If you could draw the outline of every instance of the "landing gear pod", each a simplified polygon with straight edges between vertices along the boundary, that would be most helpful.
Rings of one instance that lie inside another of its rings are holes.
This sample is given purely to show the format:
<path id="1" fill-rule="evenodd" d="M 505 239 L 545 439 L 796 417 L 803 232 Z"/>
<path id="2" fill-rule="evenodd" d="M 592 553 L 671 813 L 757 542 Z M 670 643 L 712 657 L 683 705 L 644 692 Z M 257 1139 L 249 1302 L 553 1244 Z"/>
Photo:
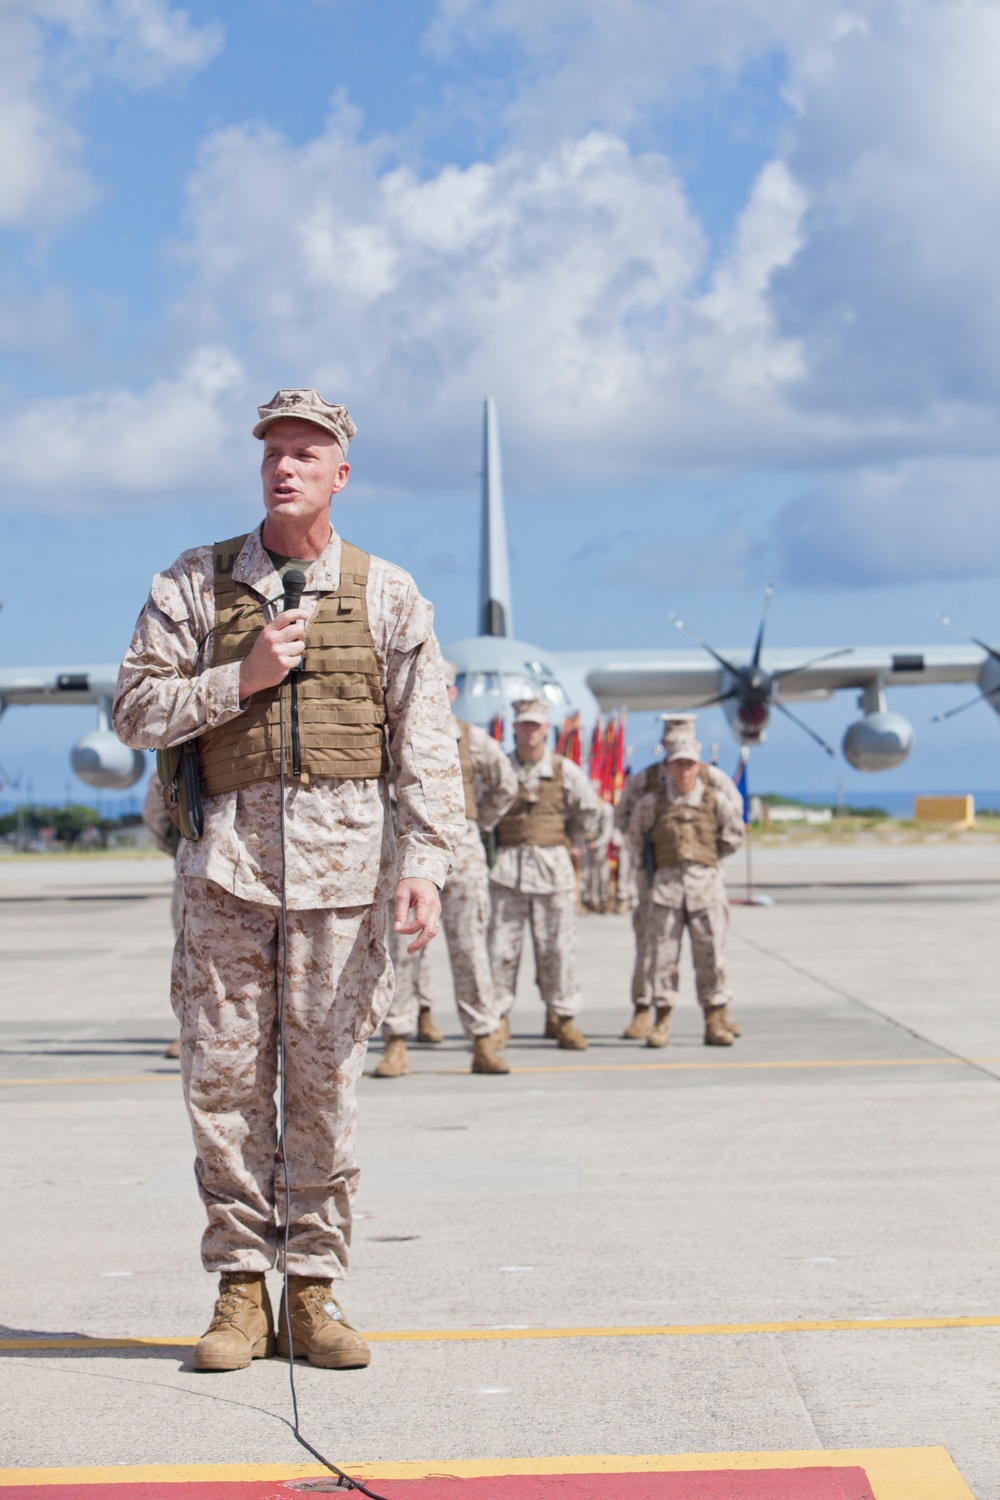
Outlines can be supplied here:
<path id="1" fill-rule="evenodd" d="M 884 771 L 899 765 L 910 755 L 914 741 L 913 726 L 900 715 L 886 711 L 876 711 L 867 714 L 848 727 L 843 739 L 842 748 L 846 760 L 858 770 L 866 772 Z"/>
<path id="2" fill-rule="evenodd" d="M 141 778 L 145 769 L 145 756 L 141 750 L 133 750 L 122 744 L 111 731 L 98 729 L 81 737 L 72 749 L 71 763 L 74 774 L 91 787 L 102 789 L 126 789 L 136 784 Z"/>

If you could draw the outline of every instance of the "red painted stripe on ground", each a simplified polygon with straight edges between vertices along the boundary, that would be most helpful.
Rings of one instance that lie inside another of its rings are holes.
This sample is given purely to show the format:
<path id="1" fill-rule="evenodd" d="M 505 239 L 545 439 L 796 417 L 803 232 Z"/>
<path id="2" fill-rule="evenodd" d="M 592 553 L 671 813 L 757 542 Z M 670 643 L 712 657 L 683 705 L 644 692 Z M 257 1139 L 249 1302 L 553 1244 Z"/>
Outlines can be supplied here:
<path id="1" fill-rule="evenodd" d="M 370 1480 L 371 1489 L 388 1500 L 876 1500 L 862 1468 L 808 1468 L 800 1469 L 611 1474 L 517 1475 L 459 1479 L 446 1476 L 413 1480 Z M 313 1479 L 276 1481 L 211 1481 L 14 1486 L 4 1491 L 4 1500 L 292 1500 L 325 1493 L 317 1487 L 328 1482 Z"/>

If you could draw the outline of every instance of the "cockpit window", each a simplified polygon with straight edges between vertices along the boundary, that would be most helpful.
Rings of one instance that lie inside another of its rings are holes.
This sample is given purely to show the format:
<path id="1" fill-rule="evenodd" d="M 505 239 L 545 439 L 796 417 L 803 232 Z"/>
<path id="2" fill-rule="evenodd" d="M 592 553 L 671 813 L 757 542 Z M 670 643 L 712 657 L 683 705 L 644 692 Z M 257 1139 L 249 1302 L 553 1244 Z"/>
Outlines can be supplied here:
<path id="1" fill-rule="evenodd" d="M 460 695 L 467 694 L 471 697 L 476 698 L 491 696 L 499 696 L 501 691 L 499 674 L 494 672 L 459 673 L 456 678 L 456 686 Z"/>
<path id="2" fill-rule="evenodd" d="M 522 698 L 529 698 L 535 696 L 538 691 L 538 683 L 534 681 L 525 674 L 507 672 L 502 675 L 505 694 L 513 701 Z"/>

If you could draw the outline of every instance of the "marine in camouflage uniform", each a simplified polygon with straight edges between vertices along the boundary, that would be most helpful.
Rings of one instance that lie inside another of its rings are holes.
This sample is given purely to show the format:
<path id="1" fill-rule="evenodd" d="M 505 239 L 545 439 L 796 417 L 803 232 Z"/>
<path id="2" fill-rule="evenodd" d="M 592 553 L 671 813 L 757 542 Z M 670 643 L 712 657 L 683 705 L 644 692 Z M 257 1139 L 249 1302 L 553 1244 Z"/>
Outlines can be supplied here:
<path id="1" fill-rule="evenodd" d="M 431 609 L 405 571 L 343 543 L 330 524 L 330 500 L 347 482 L 346 448 L 356 430 L 345 408 L 328 404 L 314 391 L 283 391 L 259 411 L 266 521 L 243 539 L 193 548 L 155 578 L 120 671 L 112 718 L 124 744 L 161 749 L 195 741 L 205 793 L 203 836 L 182 841 L 177 862 L 185 893 L 183 925 L 173 954 L 172 1001 L 181 1026 L 181 1073 L 196 1146 L 195 1177 L 209 1217 L 201 1248 L 205 1269 L 222 1273 L 213 1324 L 195 1349 L 195 1369 L 241 1369 L 276 1346 L 264 1273 L 278 1262 L 288 1274 L 288 1314 L 283 1306 L 276 1348 L 329 1368 L 368 1364 L 369 1350 L 332 1295 L 332 1281 L 345 1276 L 358 1171 L 354 1158 L 355 1090 L 368 1041 L 391 1001 L 392 971 L 387 949 L 387 915 L 395 893 L 393 921 L 422 947 L 439 922 L 439 893 L 465 825 L 461 778 Z M 274 1098 L 282 972 L 286 982 L 284 1025 L 288 1223 Z M 307 575 L 300 609 L 284 611 L 282 572 L 295 564 Z M 398 796 L 398 838 L 393 835 L 386 784 L 391 753 Z M 282 886 L 287 908 L 287 943 L 282 942 Z"/>
<path id="2" fill-rule="evenodd" d="M 453 867 L 442 892 L 442 918 L 451 966 L 456 1004 L 463 1030 L 473 1043 L 472 1073 L 506 1074 L 511 1070 L 500 1054 L 503 1038 L 487 942 L 490 908 L 488 869 L 480 831 L 490 831 L 513 802 L 518 792 L 518 779 L 502 747 L 482 729 L 455 718 L 454 727 L 465 792 L 466 831 L 454 857 Z M 417 1014 L 420 997 L 430 992 L 411 958 L 405 965 L 402 991 L 399 983 L 383 1028 L 387 1051 L 374 1072 L 379 1077 L 399 1077 L 410 1071 L 405 1042 L 424 1017 Z M 457 698 L 454 665 L 445 661 L 444 668 L 451 703 Z"/>
<path id="3" fill-rule="evenodd" d="M 685 926 L 690 933 L 697 996 L 705 1016 L 705 1044 L 730 1046 L 740 1030 L 727 1012 L 731 997 L 725 960 L 725 939 L 730 917 L 720 861 L 739 847 L 743 837 L 742 803 L 734 783 L 720 769 L 700 763 L 700 748 L 689 726 L 665 737 L 666 763 L 652 769 L 651 784 L 634 803 L 629 822 L 629 837 L 634 847 L 651 842 L 655 868 L 649 901 L 649 942 L 652 949 L 652 997 L 657 1019 L 645 1039 L 648 1046 L 660 1047 L 669 1041 L 671 1011 L 677 1000 L 680 950 Z"/>
<path id="4" fill-rule="evenodd" d="M 605 913 L 611 909 L 611 867 L 609 857 L 609 849 L 614 829 L 614 805 L 608 801 L 600 800 L 599 805 L 601 822 L 596 838 L 585 843 L 582 849 L 580 869 L 581 903 L 588 910 L 599 913 Z"/>
<path id="5" fill-rule="evenodd" d="M 156 847 L 175 861 L 180 840 L 180 834 L 166 809 L 164 798 L 164 788 L 155 766 L 148 782 L 141 815 L 142 821 Z M 171 897 L 171 922 L 175 940 L 180 932 L 183 920 L 184 884 L 177 873 L 175 865 Z M 178 1037 L 168 1044 L 163 1056 L 172 1060 L 178 1059 L 180 1055 L 180 1042 Z"/>
<path id="6" fill-rule="evenodd" d="M 581 1004 L 575 957 L 577 910 L 576 877 L 569 849 L 597 836 L 600 826 L 600 803 L 587 776 L 571 761 L 547 750 L 548 707 L 544 700 L 522 700 L 514 704 L 515 750 L 509 758 L 519 780 L 518 798 L 497 825 L 497 856 L 489 877 L 492 900 L 489 947 L 499 1007 L 509 1034 L 507 1017 L 514 1000 L 525 922 L 530 923 L 538 984 L 548 1017 L 546 1031 L 563 1048 L 580 1050 L 588 1043 L 574 1021 Z"/>
<path id="7" fill-rule="evenodd" d="M 382 1037 L 387 1040 L 397 1038 L 405 1040 L 418 1031 L 418 1040 L 436 1043 L 443 1041 L 443 1036 L 435 1026 L 432 1032 L 426 1021 L 433 1022 L 432 1009 L 434 1001 L 429 951 L 424 949 L 414 955 L 407 954 L 408 939 L 391 930 L 389 945 L 394 974 L 393 997 L 381 1029 Z"/>
<path id="8" fill-rule="evenodd" d="M 652 953 L 650 911 L 650 886 L 641 844 L 637 847 L 628 834 L 631 817 L 638 801 L 653 785 L 658 766 L 654 764 L 627 777 L 615 810 L 615 829 L 620 839 L 620 871 L 624 868 L 624 880 L 620 875 L 619 894 L 630 900 L 635 949 L 630 991 L 634 1016 L 622 1034 L 627 1039 L 645 1039 L 651 1028 L 652 986 Z"/>

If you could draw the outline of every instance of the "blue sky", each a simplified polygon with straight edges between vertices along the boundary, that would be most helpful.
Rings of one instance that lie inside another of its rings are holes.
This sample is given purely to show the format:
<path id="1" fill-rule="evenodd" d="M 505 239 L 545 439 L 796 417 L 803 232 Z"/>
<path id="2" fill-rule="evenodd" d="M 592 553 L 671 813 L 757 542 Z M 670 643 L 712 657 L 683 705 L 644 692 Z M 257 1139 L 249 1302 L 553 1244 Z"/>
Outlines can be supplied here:
<path id="1" fill-rule="evenodd" d="M 258 507 L 252 408 L 283 384 L 312 385 L 349 405 L 361 429 L 340 530 L 409 568 L 436 605 L 442 639 L 468 634 L 473 619 L 481 397 L 494 393 L 501 413 L 518 633 L 548 648 L 666 643 L 672 608 L 718 645 L 750 642 L 765 579 L 778 577 L 770 637 L 776 646 L 944 642 L 936 609 L 998 637 L 1000 297 L 994 265 L 1000 209 L 995 150 L 1000 109 L 989 67 L 1000 40 L 997 12 L 955 0 L 866 0 L 840 9 L 797 0 L 305 0 L 280 12 L 258 0 L 180 7 L 167 0 L 12 0 L 0 13 L 0 498 L 6 543 L 0 563 L 0 662 L 116 660 L 154 573 L 185 546 L 249 525 Z M 934 727 L 931 714 L 962 699 L 959 689 L 894 695 L 918 731 L 911 761 L 876 784 L 921 789 L 995 786 L 999 727 L 987 708 Z M 67 748 L 90 719 L 70 712 L 12 710 L 0 724 L 0 763 L 50 797 L 68 789 Z M 792 789 L 835 784 L 825 758 L 790 726 L 776 725 L 756 765 L 757 784 Z M 835 740 L 855 711 L 847 696 L 804 715 Z M 705 715 L 703 737 L 730 743 L 717 715 Z M 877 783 L 843 768 L 848 789 Z"/>

